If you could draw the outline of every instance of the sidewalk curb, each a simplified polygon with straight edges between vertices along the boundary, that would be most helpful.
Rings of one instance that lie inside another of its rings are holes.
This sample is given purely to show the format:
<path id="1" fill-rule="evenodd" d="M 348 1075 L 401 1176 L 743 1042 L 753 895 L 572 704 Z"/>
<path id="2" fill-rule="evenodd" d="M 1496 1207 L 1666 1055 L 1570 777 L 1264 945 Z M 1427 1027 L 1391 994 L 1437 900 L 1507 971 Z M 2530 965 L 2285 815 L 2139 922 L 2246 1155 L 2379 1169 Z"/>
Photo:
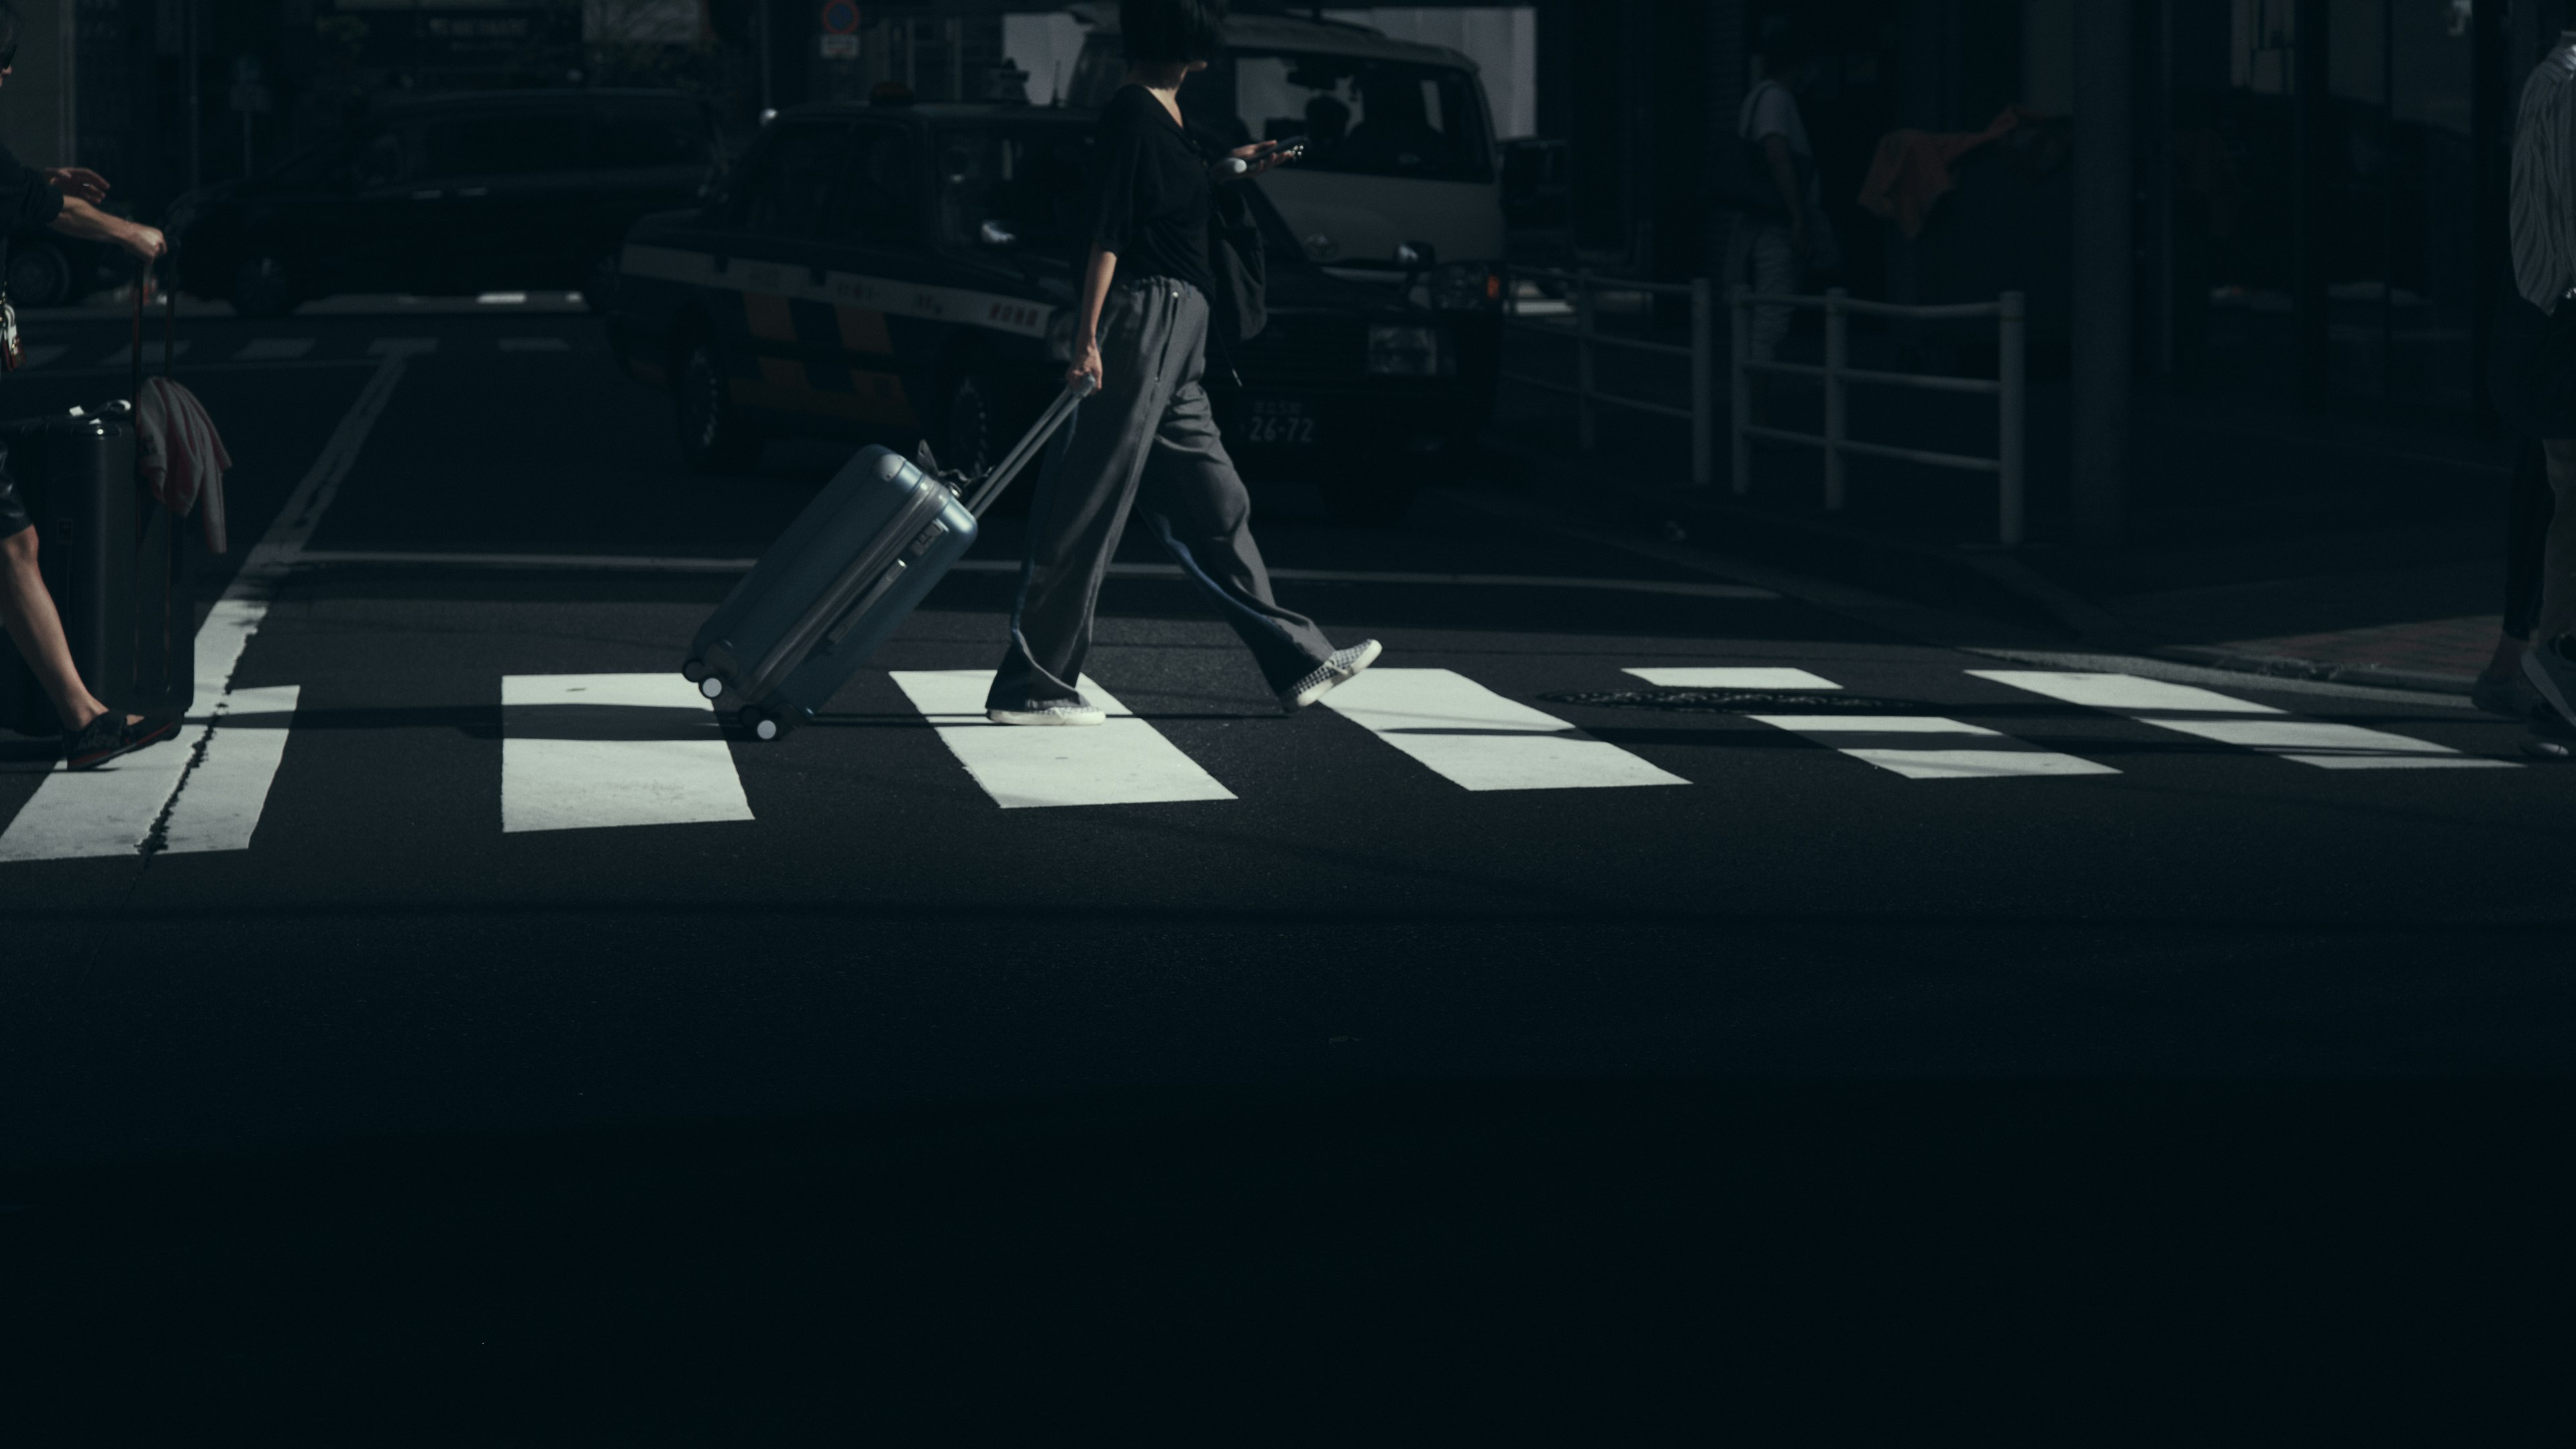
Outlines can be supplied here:
<path id="1" fill-rule="evenodd" d="M 2283 656 L 2254 654 L 2215 646 L 2166 645 L 2153 647 L 2146 652 L 2157 657 L 2249 674 L 2326 682 L 2367 685 L 2465 696 L 2473 692 L 2475 676 L 2374 666 L 2342 664 Z"/>

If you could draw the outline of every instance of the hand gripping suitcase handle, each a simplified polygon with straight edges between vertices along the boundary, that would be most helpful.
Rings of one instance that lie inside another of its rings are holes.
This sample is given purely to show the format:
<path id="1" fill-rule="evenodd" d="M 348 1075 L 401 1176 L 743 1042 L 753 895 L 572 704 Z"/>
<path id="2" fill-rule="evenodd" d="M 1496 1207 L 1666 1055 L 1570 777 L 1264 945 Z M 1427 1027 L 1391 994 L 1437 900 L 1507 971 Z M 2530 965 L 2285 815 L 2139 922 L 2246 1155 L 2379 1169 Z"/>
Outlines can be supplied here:
<path id="1" fill-rule="evenodd" d="M 1031 429 L 980 481 L 968 505 L 969 511 L 979 517 L 1073 413 L 1076 408 L 1095 388 L 1096 384 L 1087 376 L 1070 385 L 1053 401 Z"/>

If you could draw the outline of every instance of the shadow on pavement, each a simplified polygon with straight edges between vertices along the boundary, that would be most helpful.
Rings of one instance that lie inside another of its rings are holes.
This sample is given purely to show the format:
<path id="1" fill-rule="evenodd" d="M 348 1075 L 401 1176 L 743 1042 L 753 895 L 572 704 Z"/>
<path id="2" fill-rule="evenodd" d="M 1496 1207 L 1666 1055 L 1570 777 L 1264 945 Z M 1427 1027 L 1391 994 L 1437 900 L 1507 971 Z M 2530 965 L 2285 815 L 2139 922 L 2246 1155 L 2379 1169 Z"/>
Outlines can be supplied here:
<path id="1" fill-rule="evenodd" d="M 16 1312 L 55 1362 L 35 1381 L 82 1407 L 83 1443 L 119 1442 L 130 1426 L 186 1423 L 194 1439 L 355 1444 L 822 1443 L 913 1424 L 950 1443 L 1006 1423 L 1059 1443 L 1113 1425 L 1207 1442 L 1522 1435 L 1833 1443 L 1864 1423 L 1929 1443 L 1974 1429 L 1979 1442 L 2289 1442 L 2347 1421 L 2406 1442 L 2519 1442 L 2567 1284 L 2564 1082 L 1486 1081 L 1434 1086 L 1353 1078 L 1306 1091 L 1187 1090 L 883 1108 L 840 1116 L 481 1139 L 364 1142 L 286 1156 L 15 1173 L 0 1179 Z"/>

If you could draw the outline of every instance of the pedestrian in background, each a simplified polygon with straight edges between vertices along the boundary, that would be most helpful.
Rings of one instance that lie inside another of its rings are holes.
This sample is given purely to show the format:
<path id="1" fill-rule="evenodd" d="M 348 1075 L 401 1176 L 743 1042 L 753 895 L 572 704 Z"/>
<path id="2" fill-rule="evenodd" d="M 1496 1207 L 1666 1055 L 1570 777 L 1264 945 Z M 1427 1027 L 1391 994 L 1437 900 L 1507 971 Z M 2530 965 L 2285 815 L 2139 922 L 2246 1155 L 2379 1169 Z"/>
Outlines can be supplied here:
<path id="1" fill-rule="evenodd" d="M 1790 327 L 1791 309 L 1786 303 L 1764 303 L 1758 299 L 1797 294 L 1809 273 L 1830 269 L 1836 260 L 1836 246 L 1822 207 L 1823 192 L 1798 96 L 1811 85 L 1816 72 L 1816 52 L 1804 31 L 1775 19 L 1764 42 L 1761 76 L 1743 102 L 1736 125 L 1737 141 L 1757 149 L 1761 158 L 1753 181 L 1776 195 L 1778 205 L 1735 212 L 1721 287 L 1747 284 L 1756 299 L 1751 309 L 1749 356 L 1755 362 L 1771 362 Z M 1764 390 L 1765 373 L 1753 375 L 1757 401 Z"/>
<path id="2" fill-rule="evenodd" d="M 2526 438 L 2537 438 L 2552 508 L 2538 546 L 2537 596 L 2520 661 L 2523 674 L 2561 724 L 2576 724 L 2576 550 L 2576 304 L 2576 128 L 2576 31 L 2570 31 L 2537 65 L 2524 86 L 2514 133 L 2510 187 L 2510 227 L 2515 290 L 2499 322 L 2495 401 L 2509 425 Z M 2538 517 L 2536 498 L 2516 502 L 2517 523 Z"/>
<path id="3" fill-rule="evenodd" d="M 0 446 L 0 624 L 52 702 L 63 725 L 65 757 L 70 769 L 90 768 L 176 733 L 177 719 L 149 720 L 116 712 L 92 694 L 75 667 L 58 612 L 41 576 L 38 532 L 8 471 L 6 449 Z M 42 226 L 69 235 L 112 243 L 148 262 L 166 248 L 162 232 L 105 213 L 91 203 L 103 200 L 109 186 L 99 174 L 77 167 L 31 168 L 0 147 L 0 275 L 5 275 L 6 232 Z M 16 13 L 0 4 L 0 85 L 12 75 L 20 27 Z M 13 353 L 17 345 L 12 318 L 5 344 Z"/>

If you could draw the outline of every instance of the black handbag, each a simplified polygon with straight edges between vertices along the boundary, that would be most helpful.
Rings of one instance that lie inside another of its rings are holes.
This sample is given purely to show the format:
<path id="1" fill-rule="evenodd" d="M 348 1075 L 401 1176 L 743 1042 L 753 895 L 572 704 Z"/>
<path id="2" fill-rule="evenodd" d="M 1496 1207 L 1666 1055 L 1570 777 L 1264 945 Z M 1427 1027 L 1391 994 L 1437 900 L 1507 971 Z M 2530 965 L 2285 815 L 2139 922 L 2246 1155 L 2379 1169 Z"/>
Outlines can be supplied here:
<path id="1" fill-rule="evenodd" d="M 1210 244 L 1209 249 L 1213 287 L 1210 299 L 1210 342 L 1219 358 L 1230 358 L 1233 348 L 1259 335 L 1266 325 L 1266 258 L 1262 234 L 1250 202 L 1238 189 L 1249 182 L 1219 182 L 1211 186 Z"/>

